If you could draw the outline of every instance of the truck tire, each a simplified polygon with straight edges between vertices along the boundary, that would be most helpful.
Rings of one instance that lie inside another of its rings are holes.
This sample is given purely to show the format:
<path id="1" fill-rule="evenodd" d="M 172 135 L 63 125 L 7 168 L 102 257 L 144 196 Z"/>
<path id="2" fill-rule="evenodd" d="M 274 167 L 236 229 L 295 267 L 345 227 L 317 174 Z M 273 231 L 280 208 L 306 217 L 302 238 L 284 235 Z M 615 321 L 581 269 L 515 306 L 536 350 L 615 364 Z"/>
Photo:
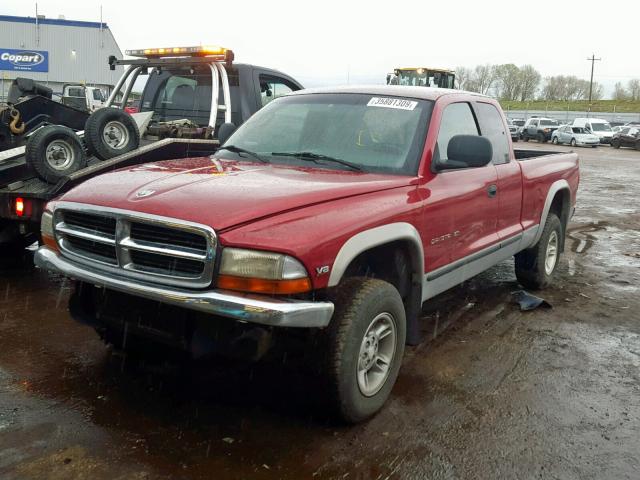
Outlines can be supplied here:
<path id="1" fill-rule="evenodd" d="M 334 301 L 336 309 L 327 333 L 325 374 L 328 382 L 328 400 L 342 420 L 353 423 L 365 420 L 381 409 L 388 397 L 396 380 L 402 361 L 406 336 L 406 314 L 400 294 L 392 285 L 382 280 L 360 277 L 346 279 L 339 287 Z"/>
<path id="2" fill-rule="evenodd" d="M 39 129 L 28 139 L 25 150 L 26 163 L 31 166 L 42 180 L 49 183 L 56 183 L 61 179 L 85 167 L 88 162 L 81 142 L 74 131 L 68 127 L 57 125 L 49 125 Z"/>
<path id="3" fill-rule="evenodd" d="M 119 109 L 106 107 L 98 110 L 91 114 L 86 122 L 84 135 L 85 143 L 90 154 L 95 156 L 101 160 L 106 160 L 128 152 L 139 147 L 140 136 L 136 122 L 133 119 L 129 114 Z"/>
<path id="4" fill-rule="evenodd" d="M 546 143 L 547 141 L 545 135 L 541 133 L 540 132 L 537 136 L 537 139 L 539 143 Z"/>
<path id="5" fill-rule="evenodd" d="M 546 288 L 551 283 L 553 274 L 555 271 L 559 262 L 563 231 L 562 225 L 558 217 L 553 213 L 549 213 L 543 229 L 543 233 L 539 240 L 534 246 L 515 255 L 515 271 L 517 279 L 523 287 L 535 290 Z"/>

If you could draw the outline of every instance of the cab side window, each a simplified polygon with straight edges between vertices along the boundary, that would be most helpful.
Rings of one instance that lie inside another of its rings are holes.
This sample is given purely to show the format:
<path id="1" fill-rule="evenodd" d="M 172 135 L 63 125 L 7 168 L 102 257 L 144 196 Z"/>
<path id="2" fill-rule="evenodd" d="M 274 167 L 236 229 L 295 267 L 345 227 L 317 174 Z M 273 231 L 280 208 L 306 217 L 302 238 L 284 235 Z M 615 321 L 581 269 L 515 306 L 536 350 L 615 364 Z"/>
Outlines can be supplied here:
<path id="1" fill-rule="evenodd" d="M 451 138 L 457 135 L 479 135 L 478 127 L 470 106 L 468 103 L 454 103 L 446 106 L 442 115 L 434 157 L 441 162 L 447 162 L 447 150 Z"/>
<path id="2" fill-rule="evenodd" d="M 293 91 L 298 89 L 285 79 L 273 76 L 260 74 L 259 77 L 261 106 L 264 106 L 274 99 L 292 92 Z"/>
<path id="3" fill-rule="evenodd" d="M 493 156 L 492 161 L 494 165 L 509 163 L 509 145 L 502 116 L 494 105 L 486 103 L 476 103 L 475 106 L 480 125 L 481 136 L 485 137 L 491 142 L 493 150 Z"/>

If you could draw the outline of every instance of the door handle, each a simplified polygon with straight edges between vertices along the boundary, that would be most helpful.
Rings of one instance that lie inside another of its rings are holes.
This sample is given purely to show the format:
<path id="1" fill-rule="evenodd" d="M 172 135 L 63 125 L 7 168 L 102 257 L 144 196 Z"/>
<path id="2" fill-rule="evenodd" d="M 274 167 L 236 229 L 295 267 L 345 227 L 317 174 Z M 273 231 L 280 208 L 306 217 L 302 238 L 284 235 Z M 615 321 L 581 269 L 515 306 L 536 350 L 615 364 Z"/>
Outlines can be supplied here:
<path id="1" fill-rule="evenodd" d="M 487 192 L 488 196 L 492 198 L 496 196 L 497 192 L 497 187 L 494 183 L 487 188 Z"/>

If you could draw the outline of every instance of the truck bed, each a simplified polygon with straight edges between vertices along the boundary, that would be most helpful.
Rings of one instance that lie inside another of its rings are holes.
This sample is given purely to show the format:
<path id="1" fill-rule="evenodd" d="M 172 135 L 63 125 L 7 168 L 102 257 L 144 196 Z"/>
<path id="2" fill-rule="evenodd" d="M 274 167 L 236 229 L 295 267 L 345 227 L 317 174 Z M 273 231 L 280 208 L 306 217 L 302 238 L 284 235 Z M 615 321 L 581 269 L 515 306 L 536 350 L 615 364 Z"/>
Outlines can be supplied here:
<path id="1" fill-rule="evenodd" d="M 538 158 L 543 156 L 554 155 L 558 154 L 563 152 L 553 151 L 536 150 L 518 149 L 514 149 L 514 152 L 516 160 L 523 161 L 529 160 L 534 158 Z"/>

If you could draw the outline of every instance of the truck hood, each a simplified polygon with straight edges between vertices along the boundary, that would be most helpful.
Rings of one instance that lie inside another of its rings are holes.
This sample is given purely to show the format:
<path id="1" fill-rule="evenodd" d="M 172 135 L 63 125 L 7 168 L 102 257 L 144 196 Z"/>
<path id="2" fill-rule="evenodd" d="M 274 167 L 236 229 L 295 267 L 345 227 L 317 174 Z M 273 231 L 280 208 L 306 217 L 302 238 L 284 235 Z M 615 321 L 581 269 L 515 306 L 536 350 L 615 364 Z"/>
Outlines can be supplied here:
<path id="1" fill-rule="evenodd" d="M 176 218 L 208 225 L 219 231 L 275 214 L 341 198 L 410 185 L 414 177 L 271 164 L 267 165 L 204 157 L 200 158 L 174 160 L 145 164 L 104 174 L 86 181 L 63 195 L 59 200 L 96 205 Z"/>

